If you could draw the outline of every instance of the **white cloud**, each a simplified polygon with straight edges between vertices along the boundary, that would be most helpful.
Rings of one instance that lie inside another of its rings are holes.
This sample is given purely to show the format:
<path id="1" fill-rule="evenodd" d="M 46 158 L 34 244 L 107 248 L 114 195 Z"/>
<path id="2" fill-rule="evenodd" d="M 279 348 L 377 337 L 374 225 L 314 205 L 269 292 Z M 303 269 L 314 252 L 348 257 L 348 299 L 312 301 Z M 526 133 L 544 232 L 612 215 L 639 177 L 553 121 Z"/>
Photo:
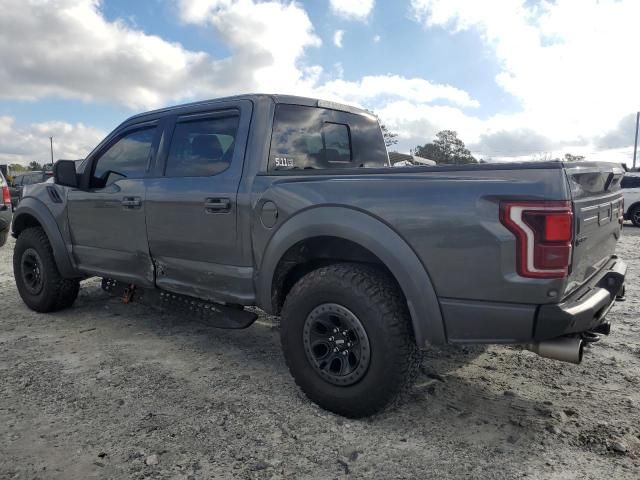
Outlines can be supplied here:
<path id="1" fill-rule="evenodd" d="M 306 50 L 321 45 L 306 11 L 297 3 L 275 0 L 263 2 L 252 0 L 176 0 L 177 12 L 181 21 L 199 28 L 210 28 L 229 50 L 229 56 L 217 60 L 203 52 L 194 52 L 122 22 L 105 20 L 99 0 L 0 0 L 3 13 L 0 20 L 0 98 L 31 100 L 50 97 L 74 98 L 88 101 L 115 102 L 138 110 L 191 98 L 214 97 L 251 91 L 260 91 L 309 95 L 339 100 L 378 110 L 393 102 L 404 101 L 416 104 L 435 101 L 446 102 L 463 107 L 475 107 L 478 103 L 465 92 L 452 86 L 433 83 L 421 78 L 408 78 L 392 74 L 367 76 L 357 81 L 342 81 L 344 70 L 338 62 L 330 72 L 324 72 L 321 67 L 304 63 Z M 0 158 L 9 162 L 41 161 L 47 152 L 47 132 L 57 129 L 53 134 L 61 147 L 60 156 L 74 157 L 83 155 L 100 140 L 103 132 L 80 124 L 72 125 L 61 121 L 16 128 L 12 119 L 5 118 L 0 125 Z M 366 17 L 374 3 L 365 1 L 367 8 L 341 5 L 342 11 Z"/>
<path id="2" fill-rule="evenodd" d="M 333 41 L 334 45 L 338 48 L 342 48 L 343 44 L 344 30 L 336 30 L 333 37 Z"/>
<path id="3" fill-rule="evenodd" d="M 202 79 L 215 77 L 215 69 L 205 53 L 188 51 L 181 46 L 131 28 L 119 21 L 107 22 L 99 11 L 100 3 L 96 0 L 62 0 L 40 1 L 2 0 L 0 22 L 0 98 L 31 100 L 46 96 L 112 101 L 136 107 L 158 105 L 167 99 L 197 92 L 203 88 Z"/>
<path id="4" fill-rule="evenodd" d="M 374 7 L 375 1 L 373 0 L 330 0 L 330 7 L 332 12 L 337 15 L 347 19 L 366 20 Z"/>
<path id="5" fill-rule="evenodd" d="M 183 19 L 188 22 L 212 26 L 232 53 L 228 58 L 215 59 L 206 53 L 187 50 L 181 45 L 144 32 L 121 21 L 107 21 L 102 13 L 100 0 L 0 0 L 0 98 L 28 100 L 54 96 L 92 101 L 116 102 L 137 109 L 152 107 L 187 98 L 219 96 L 262 88 L 275 90 L 279 87 L 289 88 L 316 79 L 320 67 L 297 65 L 306 48 L 320 45 L 306 12 L 298 4 L 273 1 L 257 3 L 252 0 L 217 0 L 181 1 L 179 10 Z"/>
<path id="6" fill-rule="evenodd" d="M 477 101 L 469 96 L 467 92 L 448 85 L 434 83 L 421 78 L 408 78 L 397 75 L 388 74 L 384 75 L 365 76 L 358 81 L 346 81 L 341 79 L 331 80 L 315 88 L 316 93 L 324 97 L 366 105 L 374 106 L 384 104 L 396 99 L 404 99 L 415 104 L 432 102 L 436 100 L 444 100 L 462 107 L 475 107 L 479 105 Z"/>
<path id="7" fill-rule="evenodd" d="M 379 43 L 381 39 L 381 36 L 379 35 L 375 35 L 373 38 L 373 42 L 375 43 Z"/>
<path id="8" fill-rule="evenodd" d="M 504 90 L 519 99 L 523 110 L 512 116 L 514 123 L 507 130 L 530 129 L 556 143 L 567 145 L 588 141 L 592 150 L 598 147 L 593 141 L 615 127 L 620 120 L 640 105 L 640 90 L 637 86 L 637 80 L 640 76 L 640 64 L 629 57 L 629 32 L 635 31 L 637 20 L 640 16 L 640 2 L 633 0 L 559 0 L 552 2 L 531 3 L 525 0 L 487 0 L 483 2 L 470 2 L 462 0 L 412 0 L 412 15 L 428 27 L 442 27 L 454 32 L 465 30 L 476 31 L 495 55 L 502 69 L 495 80 Z M 496 133 L 494 122 L 503 123 L 499 117 L 486 122 L 487 134 Z M 634 141 L 632 136 L 626 140 L 627 146 Z"/>
<path id="9" fill-rule="evenodd" d="M 54 122 L 36 123 L 22 127 L 16 126 L 13 117 L 3 115 L 0 119 L 0 163 L 7 164 L 14 163 L 27 164 L 33 160 L 41 164 L 50 162 L 50 136 L 54 136 L 54 161 L 61 158 L 72 159 L 84 158 L 99 142 L 105 136 L 105 132 L 85 125 L 81 123 L 71 124 L 64 122 Z"/>
<path id="10" fill-rule="evenodd" d="M 301 66 L 300 62 L 306 48 L 320 46 L 321 42 L 314 32 L 313 26 L 305 10 L 295 2 L 240 0 L 178 0 L 179 12 L 183 21 L 199 25 L 212 27 L 232 52 L 231 57 L 218 62 L 224 71 L 219 80 L 224 81 L 227 87 L 223 92 L 234 91 L 234 93 L 259 90 L 266 91 L 297 91 L 316 81 L 322 69 L 317 66 Z"/>

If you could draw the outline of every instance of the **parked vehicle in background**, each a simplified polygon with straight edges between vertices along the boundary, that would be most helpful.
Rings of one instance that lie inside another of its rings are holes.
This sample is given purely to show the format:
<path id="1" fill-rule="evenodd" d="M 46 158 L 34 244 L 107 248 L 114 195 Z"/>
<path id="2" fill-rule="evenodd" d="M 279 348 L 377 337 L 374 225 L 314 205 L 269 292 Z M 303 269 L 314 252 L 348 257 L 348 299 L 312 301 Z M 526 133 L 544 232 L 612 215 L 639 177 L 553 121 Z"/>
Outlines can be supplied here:
<path id="1" fill-rule="evenodd" d="M 622 226 L 621 166 L 589 162 L 551 162 L 391 167 L 377 118 L 360 109 L 321 100 L 289 96 L 246 95 L 169 108 L 134 116 L 115 129 L 88 157 L 80 174 L 74 161 L 58 161 L 54 168 L 55 183 L 28 187 L 13 221 L 15 282 L 23 301 L 36 312 L 52 312 L 74 304 L 82 277 L 102 276 L 104 289 L 127 300 L 185 308 L 189 316 L 200 315 L 218 327 L 245 328 L 257 317 L 243 307 L 256 305 L 268 313 L 282 316 L 280 334 L 286 362 L 296 382 L 308 397 L 326 409 L 351 417 L 369 416 L 393 404 L 410 388 L 420 366 L 420 349 L 434 343 L 521 343 L 544 357 L 580 363 L 584 343 L 610 331 L 605 316 L 624 288 L 626 264 L 614 254 Z"/>
<path id="2" fill-rule="evenodd" d="M 12 206 L 8 184 L 1 170 L 0 172 L 0 247 L 2 247 L 6 242 L 7 237 L 9 233 L 12 216 Z"/>
<path id="3" fill-rule="evenodd" d="M 636 173 L 627 173 L 621 181 L 621 185 L 624 201 L 624 218 L 631 221 L 636 227 L 640 227 L 640 174 Z"/>
<path id="4" fill-rule="evenodd" d="M 21 194 L 25 186 L 44 182 L 53 176 L 53 170 L 47 171 L 30 171 L 17 174 L 10 185 L 11 202 L 15 210 L 21 197 Z"/>

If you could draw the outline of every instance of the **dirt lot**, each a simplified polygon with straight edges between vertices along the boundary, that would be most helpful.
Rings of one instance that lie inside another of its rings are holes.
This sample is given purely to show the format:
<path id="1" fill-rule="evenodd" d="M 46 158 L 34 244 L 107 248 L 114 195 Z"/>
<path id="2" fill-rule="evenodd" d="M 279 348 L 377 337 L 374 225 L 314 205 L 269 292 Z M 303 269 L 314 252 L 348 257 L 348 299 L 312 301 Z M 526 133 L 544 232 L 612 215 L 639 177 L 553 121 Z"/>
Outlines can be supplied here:
<path id="1" fill-rule="evenodd" d="M 547 478 L 640 479 L 640 258 L 640 229 L 628 228 L 618 250 L 629 262 L 628 300 L 617 305 L 610 316 L 615 323 L 613 334 L 589 350 L 581 367 L 555 362 L 515 348 L 492 347 L 478 356 L 474 349 L 426 352 L 422 373 L 410 399 L 397 410 L 363 421 L 350 421 L 318 409 L 297 390 L 281 358 L 277 330 L 267 317 L 245 331 L 220 331 L 181 317 L 159 313 L 139 305 L 125 305 L 102 292 L 96 280 L 86 281 L 74 308 L 56 314 L 40 316 L 24 307 L 13 284 L 11 261 L 13 241 L 0 250 L 0 478 L 353 478 Z"/>

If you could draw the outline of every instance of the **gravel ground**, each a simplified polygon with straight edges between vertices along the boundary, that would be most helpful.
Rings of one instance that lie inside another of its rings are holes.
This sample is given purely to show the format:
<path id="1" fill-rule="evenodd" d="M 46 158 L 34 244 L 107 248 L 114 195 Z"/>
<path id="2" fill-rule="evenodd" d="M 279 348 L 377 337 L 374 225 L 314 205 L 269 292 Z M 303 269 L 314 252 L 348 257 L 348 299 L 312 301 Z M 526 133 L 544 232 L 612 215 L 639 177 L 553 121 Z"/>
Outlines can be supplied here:
<path id="1" fill-rule="evenodd" d="M 245 331 L 222 331 L 174 315 L 159 313 L 139 305 L 125 305 L 103 293 L 95 279 L 85 281 L 78 300 L 72 309 L 49 315 L 35 314 L 23 305 L 13 283 L 11 261 L 13 240 L 0 250 L 0 478 L 383 478 L 475 478 L 640 479 L 640 285 L 638 281 L 640 230 L 627 226 L 618 251 L 629 262 L 628 301 L 616 305 L 609 317 L 614 323 L 613 334 L 588 350 L 581 366 L 558 363 L 512 347 L 427 351 L 421 374 L 410 398 L 399 409 L 365 420 L 351 421 L 323 411 L 304 398 L 291 380 L 280 353 L 278 331 L 266 317 Z"/>

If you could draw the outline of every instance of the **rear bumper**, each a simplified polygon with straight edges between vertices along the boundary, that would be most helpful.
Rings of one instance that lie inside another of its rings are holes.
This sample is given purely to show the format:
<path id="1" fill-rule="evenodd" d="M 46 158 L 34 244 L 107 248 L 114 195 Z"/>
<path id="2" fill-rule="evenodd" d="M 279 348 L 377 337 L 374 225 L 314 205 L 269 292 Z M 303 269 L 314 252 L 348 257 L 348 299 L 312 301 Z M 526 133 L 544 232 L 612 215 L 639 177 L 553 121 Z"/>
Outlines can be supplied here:
<path id="1" fill-rule="evenodd" d="M 623 290 L 627 266 L 620 258 L 614 257 L 591 280 L 557 304 L 546 304 L 542 305 L 495 302 L 446 298 L 439 299 L 447 334 L 447 343 L 502 343 L 515 344 L 546 340 L 569 334 L 588 331 L 605 322 L 606 315 L 615 302 L 616 296 Z"/>
<path id="2" fill-rule="evenodd" d="M 540 306 L 537 313 L 534 330 L 534 340 L 541 340 L 549 339 L 563 335 L 591 330 L 604 322 L 607 314 L 615 302 L 616 296 L 623 290 L 627 266 L 620 258 L 614 257 L 603 269 L 588 282 L 558 304 L 550 304 Z"/>

